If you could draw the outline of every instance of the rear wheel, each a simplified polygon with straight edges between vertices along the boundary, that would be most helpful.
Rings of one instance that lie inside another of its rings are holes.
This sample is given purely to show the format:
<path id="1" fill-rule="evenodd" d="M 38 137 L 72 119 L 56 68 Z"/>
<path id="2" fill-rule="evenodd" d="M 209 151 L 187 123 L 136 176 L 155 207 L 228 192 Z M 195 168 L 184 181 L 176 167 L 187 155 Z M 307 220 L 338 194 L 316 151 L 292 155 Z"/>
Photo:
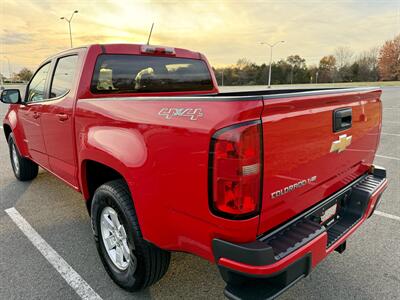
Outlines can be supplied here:
<path id="1" fill-rule="evenodd" d="M 141 233 L 134 208 L 131 196 L 127 184 L 122 180 L 115 180 L 104 184 L 97 189 L 93 197 L 91 211 L 92 224 L 97 248 L 104 266 L 109 275 L 118 285 L 127 290 L 132 291 L 137 291 L 146 288 L 161 279 L 166 272 L 168 268 L 170 260 L 170 253 L 155 246 L 144 240 Z"/>
<path id="2" fill-rule="evenodd" d="M 15 143 L 13 134 L 10 134 L 8 140 L 10 156 L 10 159 L 13 171 L 16 178 L 21 181 L 28 181 L 33 179 L 37 176 L 38 172 L 38 165 L 34 162 L 27 158 L 21 156 L 17 148 Z"/>

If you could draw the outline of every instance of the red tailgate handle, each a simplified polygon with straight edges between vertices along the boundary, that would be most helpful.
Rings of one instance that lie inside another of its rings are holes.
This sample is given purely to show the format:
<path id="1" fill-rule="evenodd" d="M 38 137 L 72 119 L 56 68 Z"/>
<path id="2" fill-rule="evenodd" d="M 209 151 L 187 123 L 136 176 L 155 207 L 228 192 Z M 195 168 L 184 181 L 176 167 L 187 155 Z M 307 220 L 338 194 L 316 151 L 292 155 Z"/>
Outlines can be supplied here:
<path id="1" fill-rule="evenodd" d="M 36 112 L 33 113 L 33 118 L 36 119 L 38 119 L 40 117 L 40 113 Z"/>
<path id="2" fill-rule="evenodd" d="M 58 117 L 60 121 L 64 121 L 68 120 L 68 115 L 66 114 L 57 114 Z"/>

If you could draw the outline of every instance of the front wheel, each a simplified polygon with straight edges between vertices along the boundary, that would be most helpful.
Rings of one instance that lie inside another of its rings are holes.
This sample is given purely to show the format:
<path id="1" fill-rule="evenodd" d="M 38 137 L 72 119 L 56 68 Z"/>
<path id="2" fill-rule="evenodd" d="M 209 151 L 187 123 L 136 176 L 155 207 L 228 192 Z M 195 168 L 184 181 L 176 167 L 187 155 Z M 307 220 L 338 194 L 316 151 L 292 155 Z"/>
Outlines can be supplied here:
<path id="1" fill-rule="evenodd" d="M 151 244 L 143 239 L 139 226 L 128 186 L 123 180 L 115 180 L 104 184 L 97 189 L 93 197 L 91 211 L 92 224 L 97 248 L 104 266 L 109 275 L 118 285 L 127 290 L 132 291 L 137 291 L 145 288 L 156 282 L 163 277 L 168 268 L 170 260 L 170 252 L 161 249 Z"/>
<path id="2" fill-rule="evenodd" d="M 14 141 L 14 135 L 11 133 L 8 139 L 10 158 L 13 171 L 16 178 L 21 181 L 28 181 L 33 179 L 37 176 L 38 172 L 38 165 L 34 162 L 27 158 L 21 156 L 18 150 Z"/>

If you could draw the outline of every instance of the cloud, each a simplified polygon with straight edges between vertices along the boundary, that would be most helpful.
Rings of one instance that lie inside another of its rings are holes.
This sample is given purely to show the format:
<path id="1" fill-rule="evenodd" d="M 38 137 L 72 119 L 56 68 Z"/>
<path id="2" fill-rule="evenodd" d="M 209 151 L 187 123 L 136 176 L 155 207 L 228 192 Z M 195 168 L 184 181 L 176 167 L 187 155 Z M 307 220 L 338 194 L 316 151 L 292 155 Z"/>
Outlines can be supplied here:
<path id="1" fill-rule="evenodd" d="M 13 32 L 9 30 L 5 29 L 3 29 L 3 31 L 0 35 L 0 44 L 16 45 L 21 44 L 27 44 L 31 42 L 32 41 L 32 37 L 30 34 L 21 32 Z"/>
<path id="2" fill-rule="evenodd" d="M 72 21 L 72 33 L 75 46 L 93 43 L 109 43 L 113 42 L 140 43 L 146 42 L 151 23 L 155 22 L 151 43 L 185 48 L 204 53 L 213 65 L 233 64 L 240 58 L 247 58 L 257 63 L 262 63 L 268 60 L 268 49 L 260 45 L 261 41 L 273 42 L 285 39 L 285 43 L 274 48 L 274 61 L 292 54 L 298 54 L 305 58 L 308 64 L 316 64 L 322 56 L 330 54 L 339 46 L 348 46 L 357 53 L 382 44 L 386 40 L 392 38 L 400 29 L 400 1 L 378 0 L 370 0 L 328 1 L 324 0 L 294 1 L 283 0 L 257 1 L 230 1 L 226 0 L 188 1 L 123 1 L 101 0 L 69 1 L 3 0 L 0 12 L 0 28 L 6 28 L 0 32 L 0 52 L 6 53 L 12 63 L 29 66 L 33 68 L 45 58 L 69 46 L 68 24 L 59 17 L 70 16 L 75 9 L 80 11 Z"/>

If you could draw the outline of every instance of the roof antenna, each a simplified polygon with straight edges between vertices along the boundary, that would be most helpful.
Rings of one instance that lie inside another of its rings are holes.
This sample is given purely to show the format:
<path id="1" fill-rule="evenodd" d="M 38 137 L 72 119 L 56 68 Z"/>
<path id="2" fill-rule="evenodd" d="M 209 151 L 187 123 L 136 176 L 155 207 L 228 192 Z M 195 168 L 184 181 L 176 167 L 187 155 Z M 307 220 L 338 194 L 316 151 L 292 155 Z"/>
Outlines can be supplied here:
<path id="1" fill-rule="evenodd" d="M 148 38 L 147 43 L 148 46 L 150 41 L 150 40 L 154 25 L 154 23 L 153 21 L 151 28 Z"/>

